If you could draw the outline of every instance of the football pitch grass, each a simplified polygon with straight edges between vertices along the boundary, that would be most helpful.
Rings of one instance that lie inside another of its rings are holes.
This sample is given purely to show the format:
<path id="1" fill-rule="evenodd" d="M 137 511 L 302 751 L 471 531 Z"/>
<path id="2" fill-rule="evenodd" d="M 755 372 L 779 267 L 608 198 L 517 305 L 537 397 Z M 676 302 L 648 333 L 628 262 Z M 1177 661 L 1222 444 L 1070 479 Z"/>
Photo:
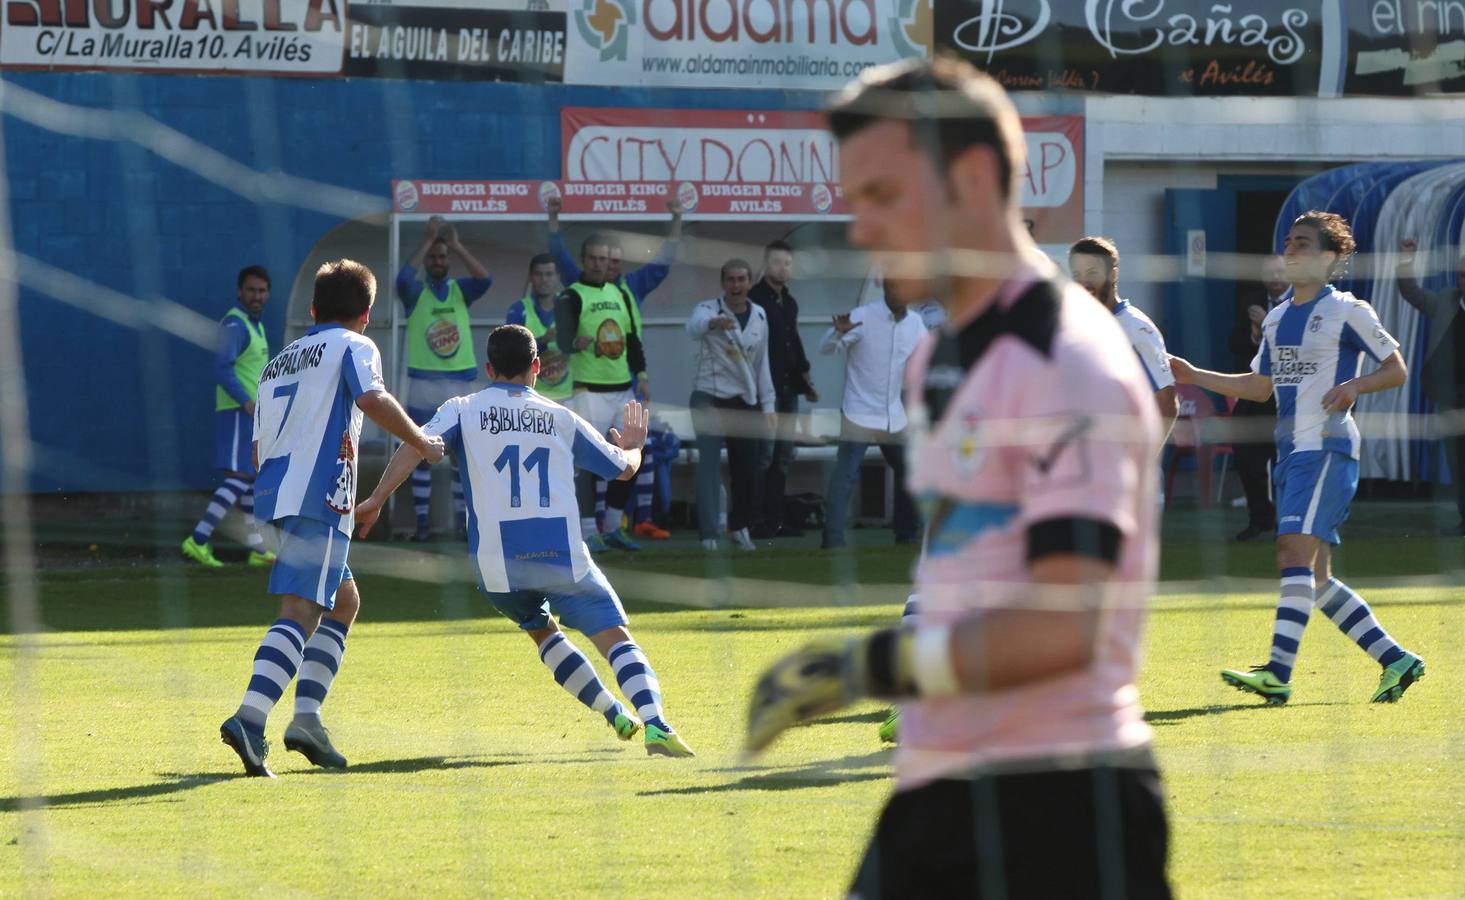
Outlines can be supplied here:
<path id="1" fill-rule="evenodd" d="M 471 590 L 451 543 L 440 558 L 381 543 L 352 548 L 364 606 L 324 714 L 352 767 L 342 773 L 316 770 L 280 745 L 293 688 L 269 725 L 276 780 L 246 779 L 216 730 L 239 702 L 255 646 L 274 614 L 262 571 L 111 559 L 42 574 L 43 635 L 26 641 L 0 634 L 0 894 L 624 896 L 651 892 L 688 896 L 840 897 L 888 791 L 891 755 L 875 738 L 884 708 L 870 703 L 791 732 L 755 761 L 739 755 L 749 688 L 765 662 L 812 637 L 889 624 L 899 614 L 910 550 L 869 544 L 850 555 L 823 556 L 805 541 L 709 560 L 683 540 L 608 560 L 639 639 L 661 678 L 669 718 L 700 755 L 690 761 L 647 757 L 639 741 L 627 745 L 552 682 L 526 639 Z M 1180 897 L 1459 896 L 1465 889 L 1465 652 L 1460 651 L 1462 542 L 1434 538 L 1431 506 L 1360 505 L 1341 564 L 1393 635 L 1428 659 L 1428 676 L 1395 706 L 1369 704 L 1378 668 L 1318 613 L 1303 640 L 1291 705 L 1272 709 L 1221 684 L 1216 671 L 1263 661 L 1275 606 L 1269 545 L 1224 545 L 1235 515 L 1178 513 L 1167 520 L 1164 583 L 1149 620 L 1140 689 L 1156 738 L 1172 822 L 1170 875 Z"/>

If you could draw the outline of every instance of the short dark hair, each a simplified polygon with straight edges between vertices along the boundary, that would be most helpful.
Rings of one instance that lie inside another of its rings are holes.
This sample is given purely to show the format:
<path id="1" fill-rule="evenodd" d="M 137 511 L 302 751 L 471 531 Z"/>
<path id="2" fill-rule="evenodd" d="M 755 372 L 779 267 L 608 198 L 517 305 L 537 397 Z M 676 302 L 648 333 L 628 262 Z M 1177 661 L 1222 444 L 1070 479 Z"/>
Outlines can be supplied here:
<path id="1" fill-rule="evenodd" d="M 1348 262 L 1356 249 L 1356 243 L 1346 219 L 1339 214 L 1318 210 L 1309 210 L 1296 218 L 1292 224 L 1312 227 L 1318 232 L 1321 249 L 1338 253 L 1338 258 L 1329 273 L 1330 277 L 1336 276 L 1345 270 Z"/>
<path id="2" fill-rule="evenodd" d="M 1085 236 L 1070 246 L 1068 253 L 1070 259 L 1076 255 L 1089 255 L 1105 258 L 1111 271 L 1119 264 L 1119 252 L 1114 242 L 1107 238 L 1100 236 Z"/>
<path id="3" fill-rule="evenodd" d="M 353 321 L 368 311 L 374 303 L 376 291 L 376 280 L 370 269 L 363 264 L 349 259 L 342 259 L 322 264 L 316 271 L 314 284 L 313 303 L 317 323 Z"/>
<path id="4" fill-rule="evenodd" d="M 750 263 L 741 258 L 733 258 L 726 261 L 722 266 L 720 270 L 720 278 L 726 277 L 729 270 L 738 269 L 743 269 L 751 280 L 753 268 Z"/>
<path id="5" fill-rule="evenodd" d="M 488 361 L 496 376 L 504 378 L 516 378 L 528 371 L 537 355 L 537 343 L 532 333 L 524 325 L 508 324 L 496 327 L 490 334 L 487 343 L 487 353 Z"/>
<path id="6" fill-rule="evenodd" d="M 929 156 L 939 172 L 946 172 L 951 162 L 973 146 L 990 146 L 996 158 L 1003 200 L 1012 200 L 1017 194 L 1016 180 L 1026 155 L 1020 117 L 998 82 L 963 60 L 947 54 L 930 59 L 909 60 L 868 69 L 833 98 L 826 108 L 830 130 L 840 142 L 881 120 L 903 121 L 909 124 L 913 143 Z"/>
<path id="7" fill-rule="evenodd" d="M 258 278 L 264 281 L 267 286 L 271 286 L 271 279 L 265 267 L 261 265 L 256 264 L 244 267 L 239 272 L 237 277 L 236 288 L 242 289 L 246 279 L 250 277 Z"/>
<path id="8" fill-rule="evenodd" d="M 533 270 L 543 265 L 556 265 L 553 255 L 546 253 L 538 253 L 533 256 L 529 263 L 529 273 L 532 274 Z"/>
<path id="9" fill-rule="evenodd" d="M 793 248 L 785 241 L 780 239 L 772 241 L 765 246 L 764 253 L 765 260 L 772 252 L 781 251 L 793 254 Z"/>
<path id="10" fill-rule="evenodd" d="M 583 259 L 590 248 L 594 246 L 603 246 L 609 249 L 620 246 L 620 241 L 611 234 L 607 232 L 594 232 L 587 237 L 582 243 L 581 248 L 581 258 Z"/>

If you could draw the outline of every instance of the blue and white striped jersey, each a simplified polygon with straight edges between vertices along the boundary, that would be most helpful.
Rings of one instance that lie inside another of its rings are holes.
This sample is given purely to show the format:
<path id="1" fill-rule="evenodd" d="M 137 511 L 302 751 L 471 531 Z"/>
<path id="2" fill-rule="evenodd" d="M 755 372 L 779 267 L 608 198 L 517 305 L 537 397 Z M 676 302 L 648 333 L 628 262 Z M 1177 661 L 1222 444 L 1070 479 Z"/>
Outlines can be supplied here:
<path id="1" fill-rule="evenodd" d="M 335 322 L 313 327 L 272 359 L 261 374 L 253 426 L 260 466 L 255 486 L 256 517 L 267 522 L 295 515 L 325 522 L 349 536 L 353 527 L 357 477 L 357 458 L 363 415 L 354 401 L 365 392 L 384 390 L 380 353 L 373 341 Z"/>
<path id="2" fill-rule="evenodd" d="M 1152 391 L 1158 391 L 1175 383 L 1171 370 L 1163 337 L 1151 319 L 1128 301 L 1121 298 L 1113 309 L 1114 315 L 1124 331 L 1140 362 Z"/>
<path id="3" fill-rule="evenodd" d="M 1358 460 L 1360 452 L 1360 434 L 1351 410 L 1329 413 L 1323 410 L 1322 399 L 1334 386 L 1361 375 L 1364 354 L 1379 363 L 1398 349 L 1399 343 L 1385 330 L 1370 304 L 1328 285 L 1309 302 L 1286 302 L 1274 308 L 1263 321 L 1261 343 L 1251 365 L 1253 371 L 1271 378 L 1278 407 L 1276 438 L 1279 460 L 1296 451 L 1334 450 Z"/>
<path id="4" fill-rule="evenodd" d="M 459 469 L 468 513 L 469 548 L 481 589 L 496 593 L 527 589 L 548 589 L 577 583 L 589 572 L 589 556 L 582 537 L 574 481 L 577 468 L 610 480 L 621 474 L 629 463 L 625 451 L 609 443 L 585 419 L 521 384 L 496 383 L 473 394 L 453 398 L 442 405 L 423 431 L 443 438 Z"/>

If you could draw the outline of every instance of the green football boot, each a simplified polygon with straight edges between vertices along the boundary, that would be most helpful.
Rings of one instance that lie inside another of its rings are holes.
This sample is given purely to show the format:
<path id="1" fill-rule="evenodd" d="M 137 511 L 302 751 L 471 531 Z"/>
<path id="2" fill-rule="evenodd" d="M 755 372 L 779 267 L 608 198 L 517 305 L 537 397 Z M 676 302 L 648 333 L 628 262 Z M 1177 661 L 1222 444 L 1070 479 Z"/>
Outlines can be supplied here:
<path id="1" fill-rule="evenodd" d="M 252 567 L 267 568 L 272 567 L 278 558 L 275 553 L 271 551 L 251 551 L 247 560 L 248 565 Z"/>
<path id="2" fill-rule="evenodd" d="M 1273 673 L 1264 666 L 1253 666 L 1248 673 L 1235 670 L 1223 669 L 1220 674 L 1223 681 L 1237 689 L 1259 695 L 1270 705 L 1282 705 L 1288 702 L 1292 693 L 1292 684 L 1280 681 Z"/>
<path id="3" fill-rule="evenodd" d="M 695 757 L 695 752 L 674 732 L 668 732 L 650 724 L 645 724 L 645 745 L 648 755 L 661 755 L 671 757 Z"/>
<path id="4" fill-rule="evenodd" d="M 881 743 L 898 743 L 898 734 L 900 718 L 900 712 L 898 707 L 891 709 L 888 716 L 878 730 L 878 736 Z"/>
<path id="5" fill-rule="evenodd" d="M 182 543 L 181 548 L 184 555 L 206 567 L 216 568 L 225 566 L 222 562 L 217 560 L 214 556 L 209 543 L 198 544 L 190 534 Z"/>
<path id="6" fill-rule="evenodd" d="M 611 724 L 618 738 L 623 741 L 629 741 L 642 729 L 642 723 L 634 717 L 622 712 L 616 714 Z"/>
<path id="7" fill-rule="evenodd" d="M 1423 677 L 1425 670 L 1425 664 L 1423 658 L 1407 653 L 1402 658 L 1383 669 L 1378 687 L 1372 698 L 1373 703 L 1390 703 L 1398 701 L 1404 693 L 1414 682 Z"/>

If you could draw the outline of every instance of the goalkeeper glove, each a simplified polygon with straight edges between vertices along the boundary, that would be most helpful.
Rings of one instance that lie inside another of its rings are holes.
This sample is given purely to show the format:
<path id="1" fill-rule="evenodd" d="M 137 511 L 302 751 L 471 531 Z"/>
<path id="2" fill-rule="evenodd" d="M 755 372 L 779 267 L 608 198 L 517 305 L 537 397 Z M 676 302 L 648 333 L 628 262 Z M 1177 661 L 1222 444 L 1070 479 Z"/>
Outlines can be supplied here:
<path id="1" fill-rule="evenodd" d="M 864 697 L 896 698 L 916 693 L 912 664 L 914 637 L 913 630 L 891 628 L 860 637 L 822 639 L 780 659 L 761 676 L 754 690 L 749 715 L 745 749 L 759 753 L 788 728 L 844 707 Z"/>

